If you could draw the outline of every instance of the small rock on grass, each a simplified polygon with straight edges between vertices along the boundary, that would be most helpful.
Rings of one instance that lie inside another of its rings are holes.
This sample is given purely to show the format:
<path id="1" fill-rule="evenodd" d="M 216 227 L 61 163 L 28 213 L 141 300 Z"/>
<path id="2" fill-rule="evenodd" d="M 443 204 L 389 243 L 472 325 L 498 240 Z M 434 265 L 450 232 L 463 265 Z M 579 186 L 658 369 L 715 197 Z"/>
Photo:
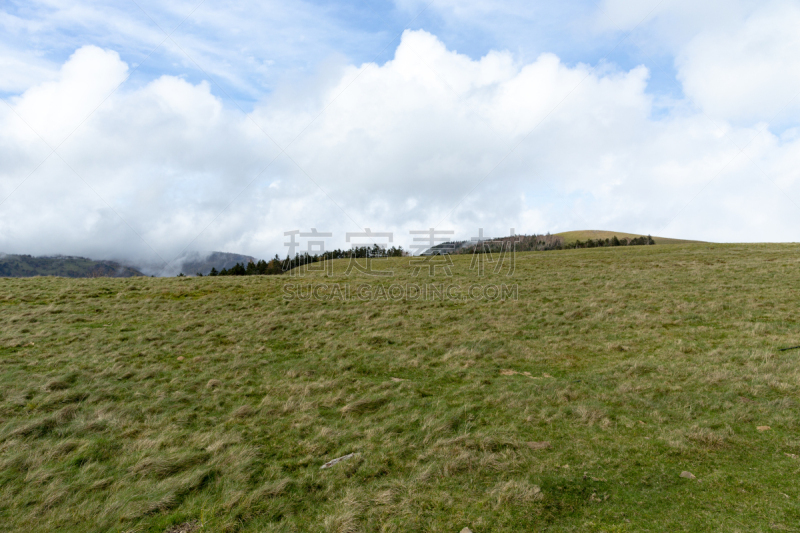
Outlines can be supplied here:
<path id="1" fill-rule="evenodd" d="M 467 527 L 465 527 L 459 532 L 462 533 L 473 533 L 471 529 Z"/>
<path id="2" fill-rule="evenodd" d="M 680 477 L 682 478 L 691 479 L 695 479 L 696 477 L 691 473 L 687 471 L 683 471 L 680 473 Z"/>
<path id="3" fill-rule="evenodd" d="M 182 356 L 178 356 L 177 359 L 179 361 L 184 361 L 185 358 Z"/>
<path id="4" fill-rule="evenodd" d="M 771 429 L 771 427 L 769 426 L 757 426 L 757 428 L 756 429 L 761 432 L 767 431 Z"/>
<path id="5" fill-rule="evenodd" d="M 356 453 L 350 453 L 350 454 L 334 459 L 326 463 L 319 468 L 323 469 L 327 469 L 337 464 L 342 461 L 348 460 L 356 455 Z"/>

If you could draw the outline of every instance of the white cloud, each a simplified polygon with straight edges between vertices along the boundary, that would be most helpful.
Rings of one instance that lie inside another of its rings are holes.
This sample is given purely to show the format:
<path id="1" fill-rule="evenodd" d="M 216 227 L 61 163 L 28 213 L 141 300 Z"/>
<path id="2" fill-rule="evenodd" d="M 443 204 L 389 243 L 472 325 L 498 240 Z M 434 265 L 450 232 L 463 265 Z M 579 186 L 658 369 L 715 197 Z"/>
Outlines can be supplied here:
<path id="1" fill-rule="evenodd" d="M 616 30 L 627 32 L 634 30 L 642 30 L 638 37 L 657 42 L 662 46 L 680 47 L 697 34 L 703 31 L 740 25 L 750 14 L 764 7 L 765 3 L 761 0 L 706 0 L 699 2 L 692 0 L 605 0 L 598 6 L 595 16 L 595 23 L 600 30 Z"/>
<path id="2" fill-rule="evenodd" d="M 800 90 L 800 4 L 784 4 L 771 6 L 752 15 L 741 26 L 701 32 L 684 47 L 677 60 L 679 76 L 687 96 L 704 110 L 716 117 L 746 123 L 765 121 L 786 123 L 787 117 L 796 125 L 799 117 L 800 103 L 796 97 Z"/>
<path id="3" fill-rule="evenodd" d="M 770 127 L 782 128 L 798 123 L 800 104 L 787 105 L 800 90 L 800 42 L 797 29 L 800 25 L 800 3 L 795 0 L 712 0 L 701 2 L 686 0 L 641 2 L 628 0 L 605 0 L 598 9 L 595 20 L 598 28 L 605 31 L 633 32 L 629 40 L 636 43 L 649 56 L 657 55 L 666 51 L 675 58 L 677 77 L 688 100 L 712 117 L 745 125 L 770 120 Z"/>
<path id="4" fill-rule="evenodd" d="M 61 69 L 56 79 L 36 85 L 25 92 L 22 97 L 10 99 L 17 115 L 30 126 L 32 130 L 40 136 L 53 148 L 63 142 L 72 131 L 125 80 L 128 68 L 120 59 L 116 52 L 103 50 L 94 46 L 87 46 L 76 51 Z"/>
<path id="5" fill-rule="evenodd" d="M 363 227 L 396 233 L 395 244 L 410 245 L 409 230 L 434 226 L 454 229 L 466 239 L 483 226 L 489 234 L 505 234 L 511 226 L 525 233 L 587 228 L 609 229 L 716 240 L 795 240 L 800 185 L 794 172 L 800 162 L 800 140 L 793 129 L 779 137 L 757 125 L 734 124 L 720 117 L 714 122 L 685 106 L 675 107 L 667 118 L 654 119 L 645 66 L 625 71 L 581 65 L 568 68 L 550 53 L 524 64 L 508 52 L 492 52 L 477 61 L 449 50 L 434 36 L 423 31 L 407 31 L 392 61 L 331 70 L 315 84 L 297 91 L 289 85 L 258 104 L 249 116 L 222 103 L 207 84 L 164 75 L 143 85 L 124 84 L 58 150 L 68 165 L 53 155 L 0 207 L 0 250 L 9 253 L 61 253 L 148 260 L 171 259 L 185 250 L 224 250 L 264 257 L 285 251 L 283 231 L 299 228 L 335 232 L 337 246 L 344 246 L 344 233 Z M 50 142 L 58 144 L 126 76 L 127 67 L 113 51 L 83 46 L 63 65 L 55 79 L 32 86 L 10 103 L 14 109 Z M 5 198 L 49 152 L 11 111 L 0 107 L 0 199 Z"/>

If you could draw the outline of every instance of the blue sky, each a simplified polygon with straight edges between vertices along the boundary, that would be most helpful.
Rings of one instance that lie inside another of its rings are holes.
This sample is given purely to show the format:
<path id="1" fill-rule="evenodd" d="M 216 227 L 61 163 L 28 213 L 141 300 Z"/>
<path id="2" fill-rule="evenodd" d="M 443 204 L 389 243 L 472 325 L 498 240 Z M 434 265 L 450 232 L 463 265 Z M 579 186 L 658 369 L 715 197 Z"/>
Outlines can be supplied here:
<path id="1" fill-rule="evenodd" d="M 437 36 L 449 48 L 477 60 L 492 50 L 510 50 L 520 62 L 532 61 L 542 53 L 556 53 L 565 64 L 605 64 L 626 70 L 645 63 L 654 72 L 648 91 L 680 97 L 680 86 L 675 79 L 674 55 L 647 42 L 647 20 L 636 30 L 603 28 L 604 6 L 587 1 L 527 2 L 473 18 L 474 13 L 456 14 L 447 8 L 438 9 L 436 2 L 413 2 L 403 5 L 387 1 L 324 2 L 320 1 L 293 2 L 289 9 L 274 2 L 255 7 L 233 2 L 181 2 L 168 4 L 141 0 L 137 2 L 96 2 L 59 6 L 59 2 L 6 2 L 3 43 L 10 49 L 36 56 L 52 64 L 62 64 L 78 47 L 89 44 L 116 50 L 128 65 L 140 65 L 133 78 L 143 82 L 163 74 L 184 76 L 195 82 L 212 76 L 222 88 L 211 88 L 222 97 L 226 93 L 251 106 L 286 78 L 313 76 L 323 63 L 337 59 L 355 64 L 375 61 L 381 64 L 391 59 L 404 29 L 422 29 Z M 177 45 L 169 41 L 154 49 L 166 36 L 162 31 L 170 32 Z M 213 21 L 217 13 L 224 13 L 227 20 Z"/>
<path id="2" fill-rule="evenodd" d="M 329 2 L 107 1 L 13 0 L 0 7 L 0 252 L 65 253 L 159 262 L 190 250 L 224 250 L 267 257 L 282 249 L 284 231 L 300 227 L 336 230 L 338 247 L 351 229 L 392 230 L 405 245 L 411 228 L 446 225 L 465 238 L 482 228 L 498 236 L 512 227 L 523 233 L 595 228 L 720 241 L 800 240 L 799 128 L 800 124 L 800 0 L 621 0 L 547 2 L 514 0 L 418 0 Z"/>

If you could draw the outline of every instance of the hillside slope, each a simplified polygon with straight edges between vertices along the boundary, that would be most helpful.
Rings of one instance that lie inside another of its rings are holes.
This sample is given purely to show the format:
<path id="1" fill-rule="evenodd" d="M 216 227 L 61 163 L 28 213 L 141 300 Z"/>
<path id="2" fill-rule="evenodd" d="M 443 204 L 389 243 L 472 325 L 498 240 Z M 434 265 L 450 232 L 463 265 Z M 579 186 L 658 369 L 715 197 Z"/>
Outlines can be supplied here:
<path id="1" fill-rule="evenodd" d="M 625 238 L 629 239 L 641 237 L 647 235 L 601 230 L 581 230 L 577 231 L 571 231 L 553 234 L 564 238 L 565 242 L 570 243 L 578 240 L 585 241 L 589 239 L 611 239 L 614 235 L 619 239 Z M 653 240 L 658 244 L 679 244 L 700 243 L 704 241 L 700 241 L 668 238 L 652 236 Z"/>
<path id="2" fill-rule="evenodd" d="M 798 351 L 777 351 L 800 344 L 796 301 L 798 245 L 690 245 L 636 246 L 519 253 L 513 271 L 476 270 L 469 255 L 453 256 L 449 271 L 413 273 L 421 258 L 389 258 L 375 266 L 392 274 L 391 278 L 347 271 L 349 260 L 335 260 L 332 275 L 95 279 L 6 279 L 0 295 L 0 523 L 7 532 L 57 531 L 61 533 L 199 531 L 248 533 L 377 531 L 488 532 L 789 531 L 800 517 L 800 486 L 792 474 L 800 463 Z M 516 297 L 497 298 L 501 285 L 517 285 Z M 320 467 L 341 456 L 348 458 L 329 468 Z"/>

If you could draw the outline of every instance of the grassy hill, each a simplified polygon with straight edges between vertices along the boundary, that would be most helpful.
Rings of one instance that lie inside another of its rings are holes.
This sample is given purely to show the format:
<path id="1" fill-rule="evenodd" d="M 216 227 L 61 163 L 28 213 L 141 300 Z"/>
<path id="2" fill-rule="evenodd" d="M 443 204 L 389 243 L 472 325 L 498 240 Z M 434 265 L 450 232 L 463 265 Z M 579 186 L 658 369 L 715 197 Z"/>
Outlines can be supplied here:
<path id="1" fill-rule="evenodd" d="M 534 531 L 758 531 L 795 529 L 800 515 L 800 487 L 792 473 L 800 469 L 800 352 L 777 349 L 800 344 L 796 287 L 800 286 L 800 245 L 693 245 L 585 249 L 518 254 L 514 274 L 470 271 L 471 256 L 453 256 L 452 277 L 427 278 L 427 267 L 414 278 L 410 257 L 376 261 L 374 269 L 394 271 L 390 278 L 344 273 L 348 261 L 337 261 L 334 275 L 101 279 L 0 279 L 0 522 L 4 531 L 117 532 L 209 531 L 276 532 L 456 532 L 468 526 L 476 533 Z M 404 300 L 393 287 L 423 286 L 431 297 Z M 492 298 L 492 285 L 517 286 L 517 297 Z M 324 470 L 327 461 L 355 454 Z"/>
<path id="2" fill-rule="evenodd" d="M 583 230 L 579 231 L 572 231 L 553 234 L 563 237 L 567 243 L 573 242 L 578 240 L 585 241 L 589 239 L 610 239 L 616 235 L 618 239 L 626 238 L 629 239 L 640 237 L 644 235 L 619 232 L 599 230 Z M 659 237 L 654 236 L 653 239 L 657 244 L 678 244 L 699 243 L 703 241 L 697 241 Z"/>
<path id="3" fill-rule="evenodd" d="M 53 276 L 74 278 L 89 277 L 123 277 L 144 276 L 141 272 L 133 268 L 121 265 L 112 261 L 96 261 L 81 257 L 62 256 L 44 257 L 35 257 L 28 255 L 10 255 L 0 254 L 0 277 L 18 277 Z"/>

